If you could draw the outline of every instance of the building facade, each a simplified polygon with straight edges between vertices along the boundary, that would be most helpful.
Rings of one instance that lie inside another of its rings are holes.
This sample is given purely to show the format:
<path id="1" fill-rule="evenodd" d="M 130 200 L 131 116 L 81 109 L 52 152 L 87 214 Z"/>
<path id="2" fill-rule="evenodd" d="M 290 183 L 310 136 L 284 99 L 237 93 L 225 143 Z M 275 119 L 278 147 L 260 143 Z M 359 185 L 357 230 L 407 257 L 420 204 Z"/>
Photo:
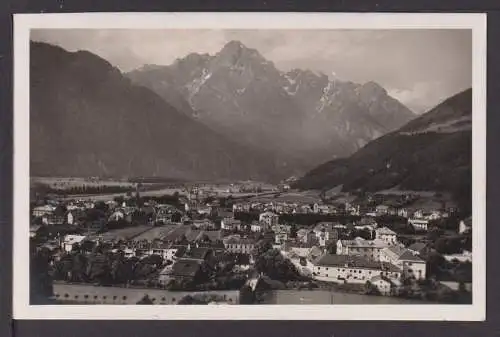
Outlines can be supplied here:
<path id="1" fill-rule="evenodd" d="M 387 243 L 381 240 L 366 240 L 359 237 L 353 240 L 338 240 L 337 243 L 336 251 L 338 255 L 356 255 L 371 259 L 377 261 L 379 260 L 381 250 L 387 247 Z"/>
<path id="2" fill-rule="evenodd" d="M 267 228 L 270 228 L 274 226 L 278 225 L 279 221 L 279 215 L 276 214 L 272 212 L 264 212 L 259 215 L 259 221 L 267 226 Z"/>
<path id="3" fill-rule="evenodd" d="M 393 245 L 397 243 L 397 234 L 393 231 L 386 227 L 381 227 L 383 228 L 377 228 L 375 231 L 375 239 L 377 239 L 385 242 L 390 245 Z"/>
<path id="4" fill-rule="evenodd" d="M 390 246 L 382 250 L 380 254 L 380 261 L 390 263 L 396 266 L 402 270 L 403 274 L 407 277 L 411 277 L 417 279 L 426 279 L 426 262 L 411 252 L 410 250 L 396 246 Z"/>
<path id="5" fill-rule="evenodd" d="M 314 263 L 313 274 L 313 278 L 319 280 L 340 283 L 365 283 L 376 276 L 384 276 L 393 279 L 399 279 L 403 273 L 399 268 L 389 263 L 381 262 L 376 262 L 361 256 L 336 255 L 330 254 L 324 254 Z"/>

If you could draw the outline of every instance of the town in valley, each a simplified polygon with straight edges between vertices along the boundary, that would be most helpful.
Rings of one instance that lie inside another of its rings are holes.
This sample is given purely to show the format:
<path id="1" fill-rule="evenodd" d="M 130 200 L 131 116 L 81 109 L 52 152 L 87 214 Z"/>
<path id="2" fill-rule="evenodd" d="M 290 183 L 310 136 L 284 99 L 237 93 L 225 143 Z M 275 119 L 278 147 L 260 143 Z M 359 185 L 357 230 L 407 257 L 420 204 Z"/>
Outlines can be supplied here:
<path id="1" fill-rule="evenodd" d="M 76 304 L 323 304 L 376 303 L 464 303 L 471 300 L 472 263 L 471 246 L 471 217 L 461 218 L 460 211 L 446 194 L 386 191 L 379 194 L 299 191 L 293 189 L 293 178 L 278 185 L 244 182 L 226 184 L 171 182 L 112 181 L 95 178 L 32 178 L 30 243 L 32 252 L 31 269 L 32 285 L 39 288 L 35 301 Z"/>

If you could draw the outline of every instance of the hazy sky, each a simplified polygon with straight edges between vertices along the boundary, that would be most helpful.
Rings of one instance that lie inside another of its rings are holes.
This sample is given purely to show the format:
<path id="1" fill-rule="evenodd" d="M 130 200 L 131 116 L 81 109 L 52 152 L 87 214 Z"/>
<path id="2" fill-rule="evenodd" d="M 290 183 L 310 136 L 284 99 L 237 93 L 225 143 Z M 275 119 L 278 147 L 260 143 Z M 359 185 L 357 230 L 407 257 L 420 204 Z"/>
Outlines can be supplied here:
<path id="1" fill-rule="evenodd" d="M 342 79 L 361 83 L 372 80 L 377 82 L 387 89 L 389 93 L 418 113 L 423 112 L 448 97 L 472 85 L 472 35 L 470 30 L 139 30 L 54 29 L 50 30 L 33 30 L 31 38 L 37 41 L 42 41 L 58 45 L 70 51 L 87 50 L 100 56 L 125 72 L 146 64 L 167 65 L 191 52 L 215 54 L 229 40 L 239 40 L 246 46 L 257 49 L 263 56 L 274 62 L 279 69 L 306 68 L 330 75 L 334 73 Z"/>

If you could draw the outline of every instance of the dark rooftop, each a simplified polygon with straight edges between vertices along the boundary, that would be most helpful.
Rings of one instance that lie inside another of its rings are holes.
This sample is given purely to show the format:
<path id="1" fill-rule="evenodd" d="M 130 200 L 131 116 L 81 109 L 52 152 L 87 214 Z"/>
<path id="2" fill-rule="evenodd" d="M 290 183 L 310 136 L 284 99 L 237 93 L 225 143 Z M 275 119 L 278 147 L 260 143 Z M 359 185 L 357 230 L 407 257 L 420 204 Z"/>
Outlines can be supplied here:
<path id="1" fill-rule="evenodd" d="M 192 277 L 196 275 L 201 266 L 201 262 L 198 261 L 194 261 L 190 259 L 186 260 L 187 259 L 179 259 L 172 267 L 172 274 L 173 276 L 188 277 Z"/>
<path id="2" fill-rule="evenodd" d="M 187 259 L 204 260 L 207 255 L 211 250 L 211 248 L 203 247 L 193 247 L 195 248 L 187 249 L 182 257 L 183 259 Z"/>
<path id="3" fill-rule="evenodd" d="M 354 267 L 366 269 L 385 270 L 393 272 L 400 272 L 399 268 L 389 263 L 385 262 L 379 262 L 365 258 L 361 256 L 341 255 L 329 254 L 325 254 L 315 261 L 315 265 L 320 266 L 328 266 L 326 267 L 334 266 L 343 267 L 347 266 L 350 267 Z"/>
<path id="4" fill-rule="evenodd" d="M 423 260 L 417 256 L 413 254 L 408 250 L 407 250 L 398 258 L 401 260 L 410 261 L 419 262 L 423 262 Z"/>
<path id="5" fill-rule="evenodd" d="M 426 248 L 428 246 L 423 242 L 416 242 L 408 247 L 409 250 L 411 250 L 415 251 L 420 252 Z"/>

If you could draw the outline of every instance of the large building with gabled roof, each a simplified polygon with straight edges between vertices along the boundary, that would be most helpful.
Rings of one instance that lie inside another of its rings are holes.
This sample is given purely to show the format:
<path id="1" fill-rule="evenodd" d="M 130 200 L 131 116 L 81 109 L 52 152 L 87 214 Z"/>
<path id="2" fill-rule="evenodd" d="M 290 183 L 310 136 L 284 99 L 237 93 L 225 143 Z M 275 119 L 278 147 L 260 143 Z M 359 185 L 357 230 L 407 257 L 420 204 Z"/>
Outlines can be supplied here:
<path id="1" fill-rule="evenodd" d="M 426 279 L 426 262 L 408 249 L 397 246 L 390 246 L 383 249 L 380 253 L 380 261 L 387 262 L 391 263 L 399 267 L 403 272 L 406 277 L 413 277 L 417 279 Z"/>

